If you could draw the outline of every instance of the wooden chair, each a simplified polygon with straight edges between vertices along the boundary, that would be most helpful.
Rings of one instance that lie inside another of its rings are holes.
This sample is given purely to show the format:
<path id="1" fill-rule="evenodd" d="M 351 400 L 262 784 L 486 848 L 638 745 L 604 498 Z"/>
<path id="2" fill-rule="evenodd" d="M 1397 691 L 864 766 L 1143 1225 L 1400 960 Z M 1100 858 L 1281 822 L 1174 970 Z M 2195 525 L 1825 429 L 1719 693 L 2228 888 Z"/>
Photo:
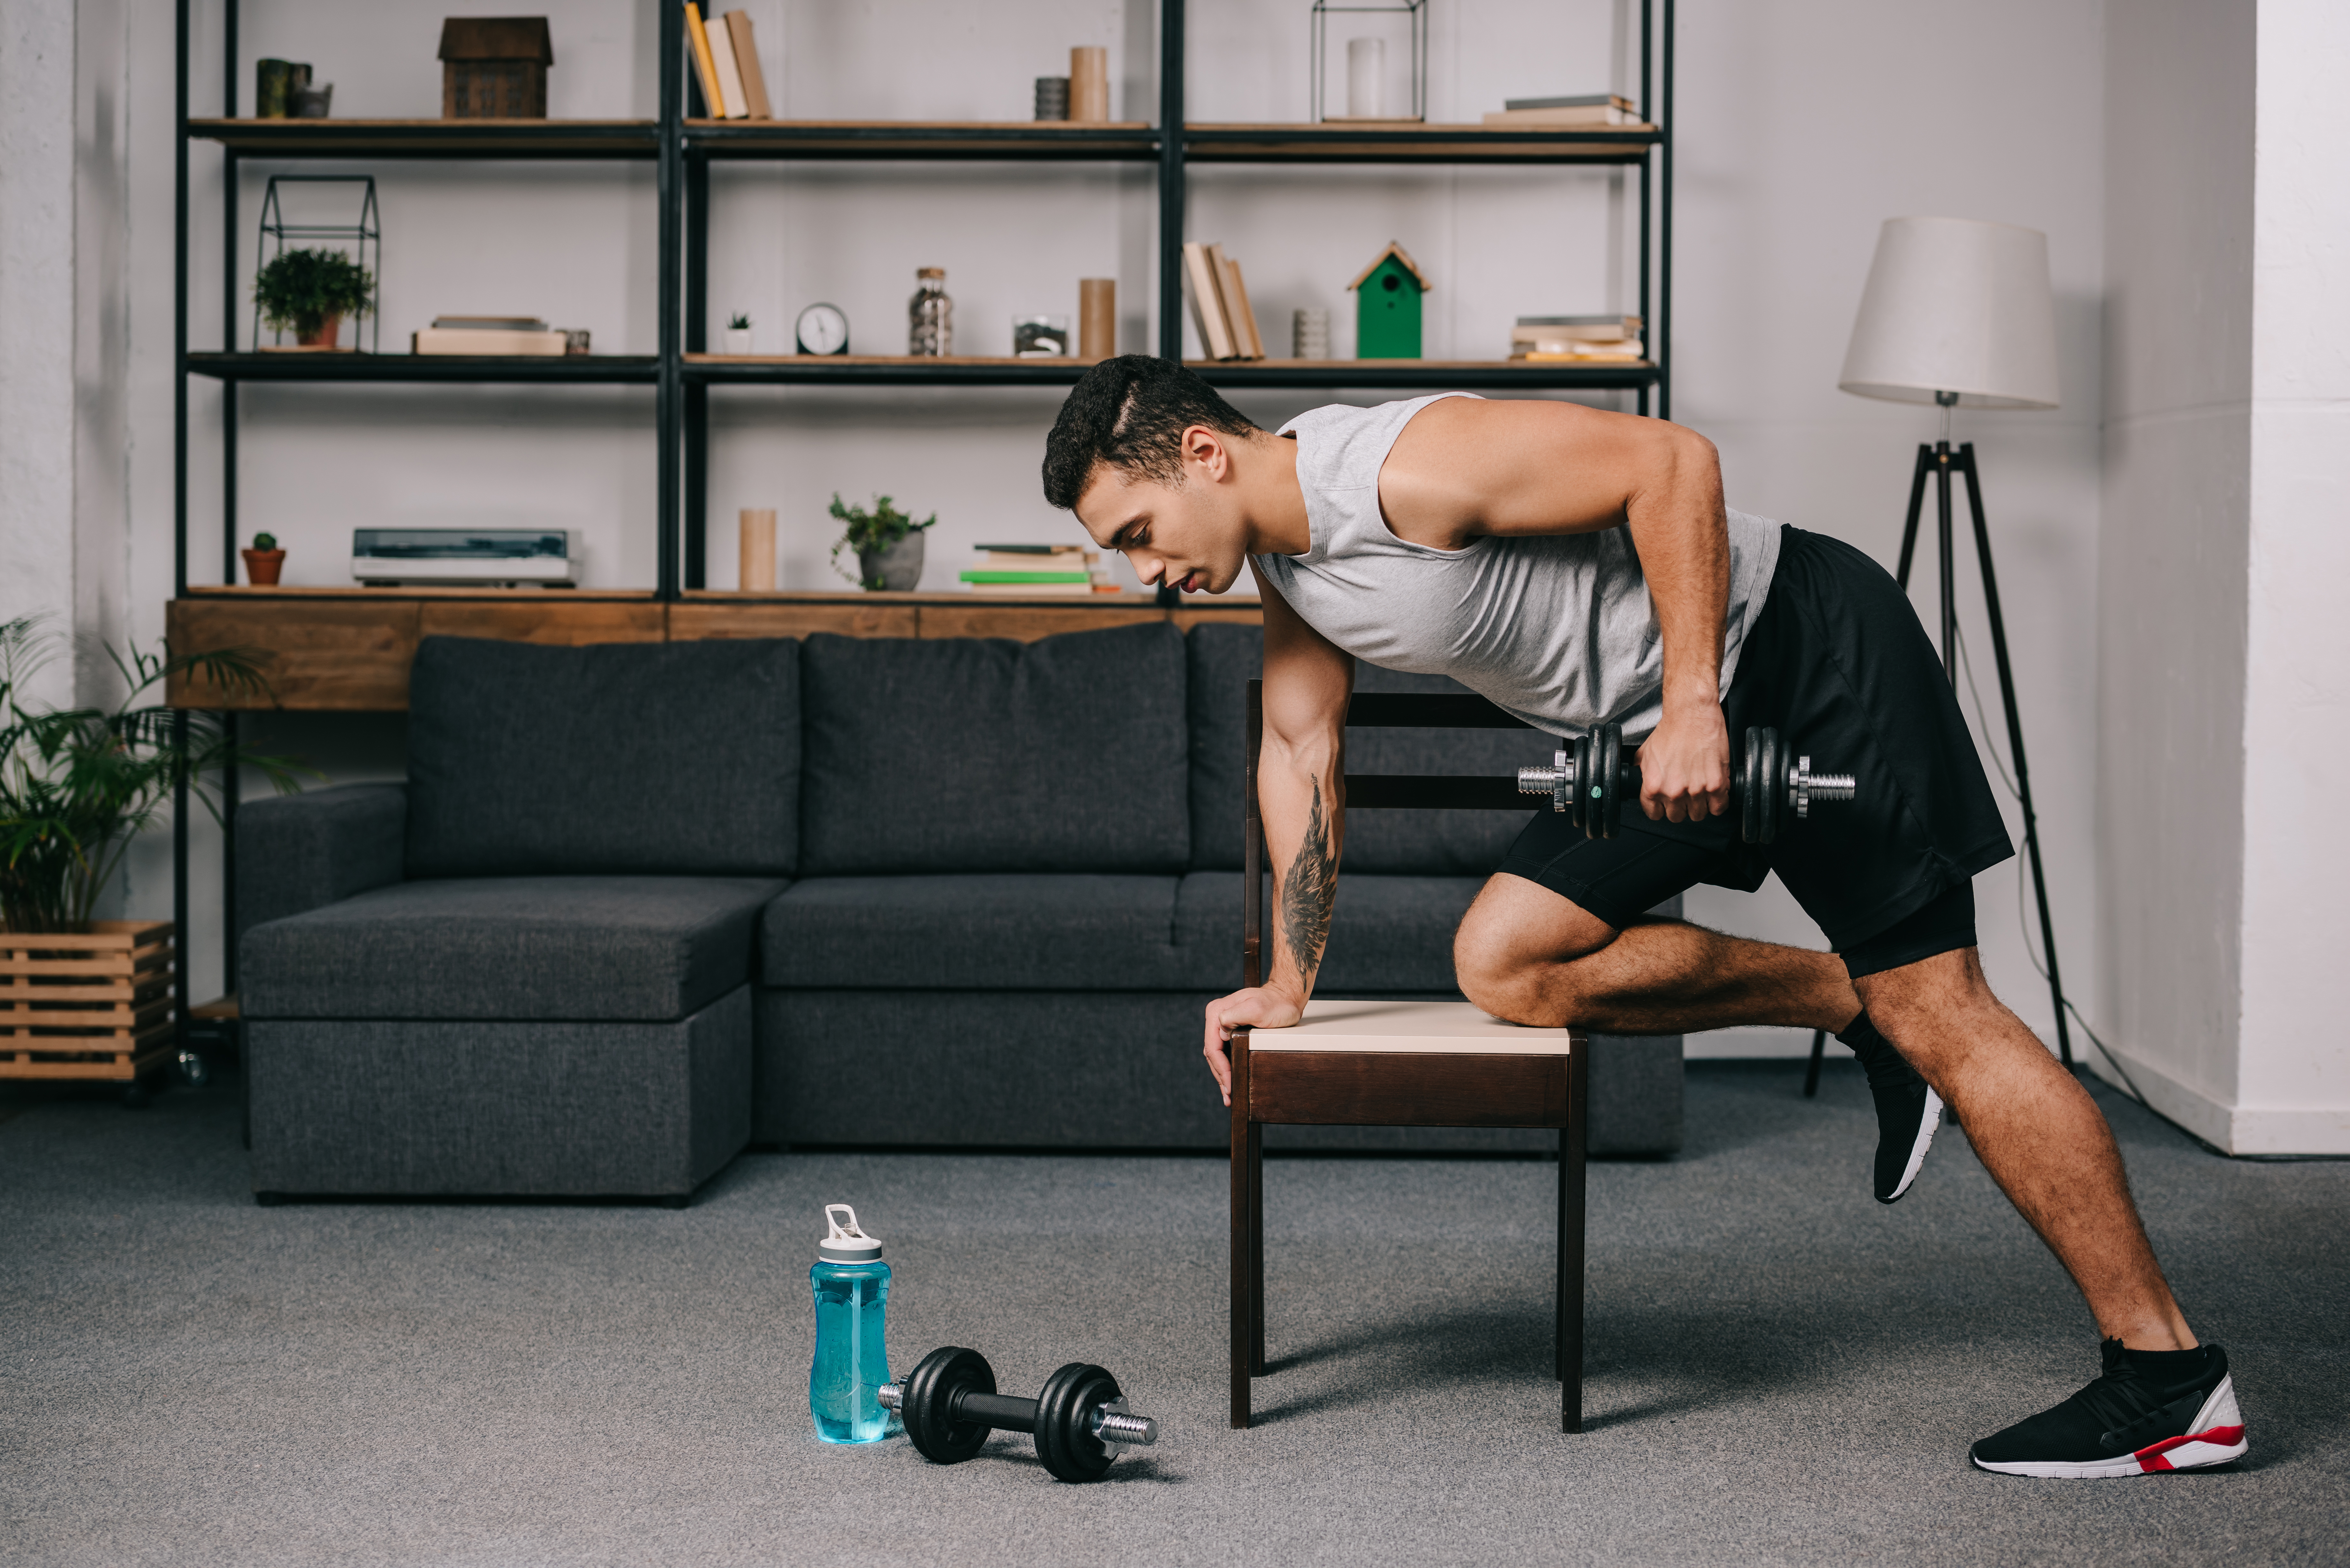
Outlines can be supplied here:
<path id="1" fill-rule="evenodd" d="M 1311 1002 L 1304 1023 L 1285 1031 L 1237 1029 L 1231 1043 L 1231 1276 L 1232 1426 L 1243 1429 L 1251 1423 L 1252 1377 L 1264 1374 L 1263 1127 L 1267 1125 L 1398 1126 L 1559 1129 L 1555 1370 L 1562 1385 L 1562 1431 L 1581 1431 L 1585 1271 L 1585 1167 L 1588 1040 L 1581 1032 L 1507 1025 L 1468 1004 L 1328 1000 Z M 1348 806 L 1526 809 L 1513 778 L 1348 774 L 1345 784 Z M 1521 722 L 1481 698 L 1467 695 L 1366 693 L 1354 696 L 1346 719 L 1349 726 L 1521 728 Z M 1263 980 L 1263 839 L 1256 785 L 1263 730 L 1261 681 L 1248 686 L 1243 974 L 1244 986 Z"/>

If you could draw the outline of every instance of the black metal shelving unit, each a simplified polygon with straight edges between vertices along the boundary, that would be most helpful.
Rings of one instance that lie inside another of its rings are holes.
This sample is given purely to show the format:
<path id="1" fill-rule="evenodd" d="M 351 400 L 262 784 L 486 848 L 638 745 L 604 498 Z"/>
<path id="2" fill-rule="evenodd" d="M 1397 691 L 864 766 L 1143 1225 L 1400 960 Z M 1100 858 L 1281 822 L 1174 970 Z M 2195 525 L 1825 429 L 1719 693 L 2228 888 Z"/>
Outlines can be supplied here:
<path id="1" fill-rule="evenodd" d="M 1070 385 L 1084 367 L 1049 360 L 713 359 L 706 350 L 711 164 L 733 161 L 1138 162 L 1155 165 L 1158 188 L 1157 341 L 1161 357 L 1180 358 L 1183 313 L 1180 256 L 1190 164 L 1538 164 L 1636 168 L 1639 192 L 1638 313 L 1645 318 L 1652 359 L 1644 365 L 1511 365 L 1504 362 L 1284 361 L 1195 364 L 1210 381 L 1232 389 L 1632 390 L 1641 411 L 1669 417 L 1674 0 L 1641 0 L 1639 101 L 1649 129 L 1464 133 L 1463 129 L 1191 124 L 1184 119 L 1184 0 L 1159 0 L 1158 123 L 1096 126 L 702 120 L 687 113 L 698 99 L 684 54 L 683 0 L 661 0 L 658 119 L 470 121 L 239 119 L 239 0 L 223 0 L 221 115 L 191 117 L 192 0 L 176 0 L 178 57 L 176 107 L 174 590 L 189 588 L 189 378 L 213 379 L 222 386 L 222 581 L 236 579 L 238 389 L 246 382 L 643 385 L 655 387 L 657 598 L 704 586 L 711 388 L 763 384 L 984 388 Z M 655 355 L 510 359 L 236 352 L 241 161 L 398 160 L 653 161 L 659 217 L 659 345 Z M 217 144 L 223 156 L 222 352 L 189 350 L 190 148 L 198 140 Z M 188 801 L 183 785 L 174 817 L 175 920 L 187 930 Z M 234 928 L 234 875 L 224 875 L 226 926 Z M 182 1018 L 191 1002 L 184 958 L 179 978 Z M 234 791 L 224 850 L 234 866 Z M 227 989 L 235 988 L 234 943 L 224 957 Z"/>
<path id="2" fill-rule="evenodd" d="M 1669 418 L 1673 0 L 1641 0 L 1640 104 L 1652 130 L 1531 130 L 1503 135 L 1477 129 L 1190 124 L 1184 118 L 1184 0 L 1159 0 L 1159 101 L 1157 125 L 1065 126 L 685 120 L 680 127 L 685 189 L 681 458 L 682 587 L 705 587 L 711 387 L 772 385 L 1019 387 L 1071 385 L 1083 366 L 1018 360 L 894 360 L 874 357 L 723 358 L 706 357 L 711 164 L 737 161 L 1066 161 L 1154 162 L 1158 172 L 1157 352 L 1180 359 L 1183 327 L 1180 255 L 1191 164 L 1488 164 L 1611 165 L 1638 170 L 1638 313 L 1646 319 L 1652 358 L 1644 365 L 1513 365 L 1501 361 L 1285 361 L 1194 364 L 1211 382 L 1233 389 L 1632 390 L 1641 411 Z"/>

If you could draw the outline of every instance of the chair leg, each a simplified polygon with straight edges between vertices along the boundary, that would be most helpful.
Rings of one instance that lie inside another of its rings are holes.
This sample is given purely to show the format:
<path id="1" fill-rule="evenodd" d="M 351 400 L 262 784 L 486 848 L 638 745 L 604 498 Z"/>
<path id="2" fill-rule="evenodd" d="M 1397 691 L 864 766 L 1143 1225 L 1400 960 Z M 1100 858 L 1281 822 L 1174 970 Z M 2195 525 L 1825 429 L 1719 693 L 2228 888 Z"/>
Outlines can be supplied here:
<path id="1" fill-rule="evenodd" d="M 1244 1031 L 1232 1041 L 1232 1084 L 1230 1130 L 1230 1282 L 1231 1427 L 1242 1430 L 1251 1426 L 1251 1375 L 1261 1355 L 1261 1319 L 1255 1297 L 1261 1286 L 1261 1197 L 1256 1187 L 1262 1135 L 1248 1116 L 1248 1048 Z"/>
<path id="2" fill-rule="evenodd" d="M 1583 1430 L 1583 1385 L 1585 1353 L 1586 1238 L 1586 1165 L 1587 1118 L 1587 1044 L 1578 1039 L 1572 1046 L 1566 1065 L 1568 1080 L 1567 1126 L 1562 1130 L 1559 1164 L 1558 1336 L 1558 1376 L 1562 1386 L 1562 1432 L 1579 1433 Z"/>
<path id="3" fill-rule="evenodd" d="M 1249 1176 L 1249 1185 L 1252 1288 L 1252 1338 L 1250 1372 L 1253 1376 L 1265 1376 L 1265 1331 L 1264 1321 L 1266 1295 L 1264 1279 L 1263 1124 L 1253 1122 L 1249 1126 L 1246 1156 Z"/>
<path id="4" fill-rule="evenodd" d="M 1823 1062 L 1826 1031 L 1815 1029 L 1803 1092 L 1805 1097 L 1815 1097 Z"/>

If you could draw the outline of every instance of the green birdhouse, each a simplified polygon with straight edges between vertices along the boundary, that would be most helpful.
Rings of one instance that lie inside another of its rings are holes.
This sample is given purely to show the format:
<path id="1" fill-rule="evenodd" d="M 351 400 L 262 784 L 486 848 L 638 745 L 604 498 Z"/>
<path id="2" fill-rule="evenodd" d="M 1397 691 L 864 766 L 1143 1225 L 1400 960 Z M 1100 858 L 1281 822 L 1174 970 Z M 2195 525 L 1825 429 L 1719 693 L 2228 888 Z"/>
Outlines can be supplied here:
<path id="1" fill-rule="evenodd" d="M 1421 295 L 1431 286 L 1399 243 L 1391 243 L 1348 286 L 1357 293 L 1357 358 L 1416 359 L 1421 358 Z"/>

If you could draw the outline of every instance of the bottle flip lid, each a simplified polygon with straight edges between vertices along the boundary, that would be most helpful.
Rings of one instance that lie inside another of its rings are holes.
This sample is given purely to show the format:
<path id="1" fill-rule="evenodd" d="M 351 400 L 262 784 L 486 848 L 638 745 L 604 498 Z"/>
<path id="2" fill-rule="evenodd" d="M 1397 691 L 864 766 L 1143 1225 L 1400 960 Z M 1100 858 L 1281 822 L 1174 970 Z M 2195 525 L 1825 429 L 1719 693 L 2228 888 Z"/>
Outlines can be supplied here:
<path id="1" fill-rule="evenodd" d="M 827 1204 L 825 1210 L 828 1231 L 819 1243 L 819 1258 L 823 1261 L 854 1263 L 879 1261 L 882 1254 L 882 1243 L 861 1231 L 852 1208 L 845 1203 Z"/>

